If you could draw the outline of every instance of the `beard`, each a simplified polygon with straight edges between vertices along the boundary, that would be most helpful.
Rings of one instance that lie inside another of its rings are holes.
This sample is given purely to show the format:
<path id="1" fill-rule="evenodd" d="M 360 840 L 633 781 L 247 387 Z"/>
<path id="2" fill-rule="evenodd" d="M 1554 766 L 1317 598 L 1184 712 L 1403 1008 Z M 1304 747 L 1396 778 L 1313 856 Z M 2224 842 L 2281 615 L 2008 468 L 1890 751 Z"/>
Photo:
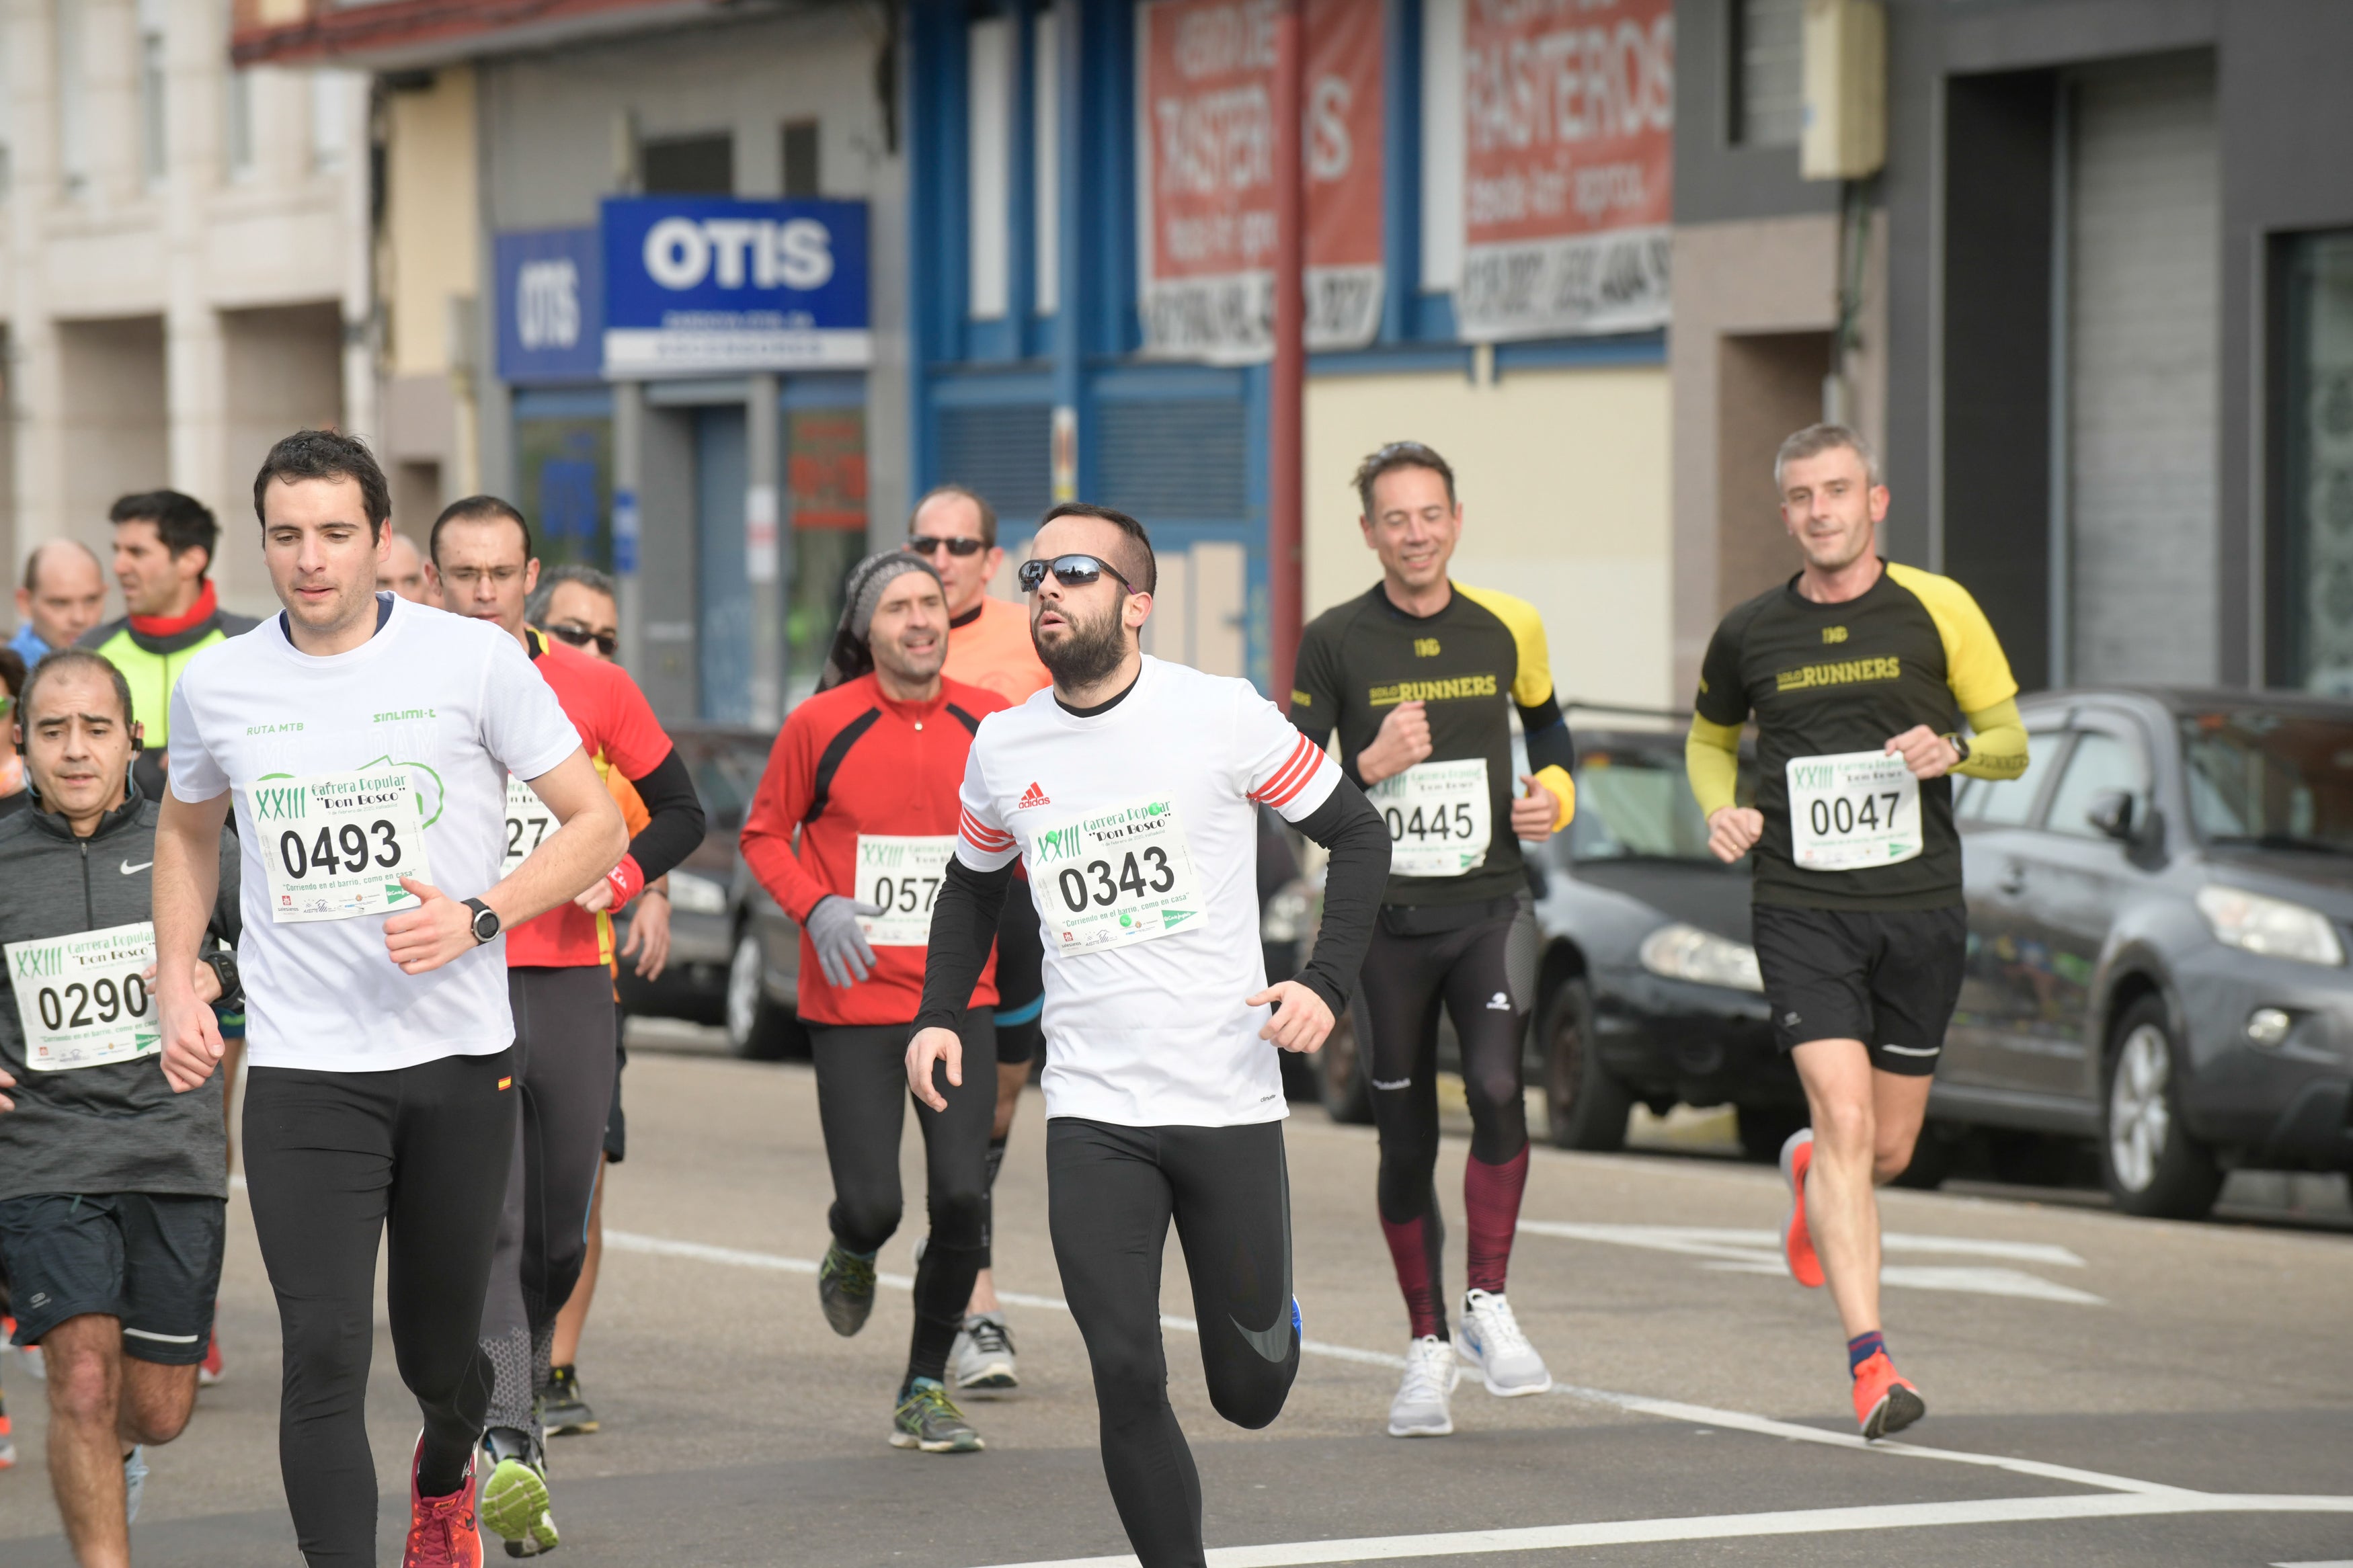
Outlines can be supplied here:
<path id="1" fill-rule="evenodd" d="M 1061 611 L 1069 624 L 1065 637 L 1050 644 L 1032 627 L 1033 645 L 1039 658 L 1060 686 L 1067 690 L 1080 689 L 1101 681 L 1115 670 L 1125 655 L 1126 644 L 1120 611 L 1124 600 L 1115 599 L 1103 616 L 1092 620 L 1081 620 L 1065 606 Z"/>

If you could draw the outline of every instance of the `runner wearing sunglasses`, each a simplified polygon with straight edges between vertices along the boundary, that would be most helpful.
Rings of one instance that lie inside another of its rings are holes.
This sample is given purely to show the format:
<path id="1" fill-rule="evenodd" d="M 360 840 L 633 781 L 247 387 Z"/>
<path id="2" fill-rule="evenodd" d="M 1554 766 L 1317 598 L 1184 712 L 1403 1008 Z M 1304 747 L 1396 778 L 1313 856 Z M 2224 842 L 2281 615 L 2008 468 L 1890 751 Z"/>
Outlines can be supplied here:
<path id="1" fill-rule="evenodd" d="M 966 1070 L 956 1022 L 983 971 L 1018 858 L 1029 866 L 1031 902 L 1045 928 L 1049 1223 L 1067 1301 L 1088 1347 L 1098 1399 L 1104 1472 L 1126 1532 L 1145 1568 L 1203 1563 L 1200 1481 L 1170 1405 L 1159 1316 L 1161 1260 L 1172 1219 L 1185 1250 L 1210 1402 L 1230 1422 L 1260 1429 L 1282 1411 L 1298 1365 L 1300 1320 L 1293 1293 L 1280 1050 L 1320 1047 L 1360 963 L 1388 861 L 1387 836 L 1359 791 L 1249 684 L 1142 656 L 1138 644 L 1156 576 L 1148 536 L 1134 520 L 1107 509 L 1066 502 L 1049 512 L 1022 569 L 1037 649 L 1054 677 L 1052 690 L 983 721 L 961 787 L 961 826 L 931 928 L 920 1027 L 907 1050 L 908 1084 L 925 1104 L 941 1110 Z M 1296 978 L 1267 983 L 1255 895 L 1257 804 L 1264 802 L 1331 851 L 1323 927 L 1310 964 Z"/>
<path id="2" fill-rule="evenodd" d="M 1541 618 L 1525 600 L 1450 581 L 1446 571 L 1463 526 L 1451 468 L 1429 447 L 1400 441 L 1369 455 L 1356 475 L 1364 538 L 1381 562 L 1382 582 L 1320 616 L 1303 635 L 1290 712 L 1319 746 L 1338 731 L 1344 765 L 1381 811 L 1394 848 L 1390 877 L 1363 973 L 1359 1024 L 1380 1142 L 1377 1209 L 1409 1316 L 1411 1342 L 1388 1428 L 1397 1437 L 1447 1435 L 1460 1354 L 1501 1397 L 1545 1393 L 1552 1376 L 1520 1329 L 1505 1294 L 1506 1272 L 1528 1166 L 1522 1052 L 1535 989 L 1537 940 L 1520 841 L 1541 842 L 1567 823 L 1573 807 L 1571 737 L 1554 696 Z M 1435 1192 L 1437 1024 L 1441 1005 L 1454 1022 L 1473 1132 L 1464 1177 L 1469 1280 L 1459 1344 L 1450 1344 L 1442 1281 L 1443 1230 Z M 1530 765 L 1515 798 L 1510 724 L 1517 712 Z"/>
<path id="3" fill-rule="evenodd" d="M 1052 680 L 1032 646 L 1028 614 L 1020 605 L 987 595 L 1002 563 L 996 511 L 985 498 L 964 486 L 937 487 L 919 502 L 911 519 L 908 548 L 934 568 L 946 594 L 951 630 L 945 678 L 994 690 L 1009 704 L 1019 704 Z M 1023 899 L 1008 899 L 997 935 L 996 1039 L 997 1053 L 996 1100 L 987 1166 L 989 1204 L 1024 1087 L 1040 1043 L 1041 955 L 1038 925 Z M 985 1242 L 981 1267 L 949 1364 L 955 1384 L 965 1391 L 1005 1392 L 1018 1386 L 1015 1352 Z"/>

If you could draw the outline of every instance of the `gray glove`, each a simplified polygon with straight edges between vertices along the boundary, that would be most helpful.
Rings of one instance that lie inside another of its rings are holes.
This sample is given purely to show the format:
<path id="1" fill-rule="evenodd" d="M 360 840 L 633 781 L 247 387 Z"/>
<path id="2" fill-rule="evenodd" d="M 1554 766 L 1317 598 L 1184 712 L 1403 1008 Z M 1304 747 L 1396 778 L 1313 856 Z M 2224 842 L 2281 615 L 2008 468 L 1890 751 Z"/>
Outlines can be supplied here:
<path id="1" fill-rule="evenodd" d="M 875 918 L 885 912 L 880 907 L 836 895 L 824 898 L 811 910 L 805 924 L 822 973 L 830 984 L 840 989 L 863 981 L 877 965 L 876 955 L 856 922 L 860 917 Z"/>

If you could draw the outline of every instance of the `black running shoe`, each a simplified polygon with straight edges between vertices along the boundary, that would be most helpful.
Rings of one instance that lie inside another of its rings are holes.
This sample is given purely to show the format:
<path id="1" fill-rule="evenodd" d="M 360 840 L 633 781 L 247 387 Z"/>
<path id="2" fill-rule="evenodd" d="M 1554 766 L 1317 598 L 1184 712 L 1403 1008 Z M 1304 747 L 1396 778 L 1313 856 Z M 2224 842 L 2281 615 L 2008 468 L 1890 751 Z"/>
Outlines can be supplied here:
<path id="1" fill-rule="evenodd" d="M 839 1335 L 851 1338 L 862 1329 L 871 1312 L 876 1291 L 876 1271 L 872 1256 L 861 1257 L 845 1250 L 838 1241 L 830 1245 L 818 1270 L 818 1289 L 822 1309 L 828 1323 Z"/>
<path id="2" fill-rule="evenodd" d="M 553 1367 L 550 1381 L 537 1391 L 539 1418 L 547 1436 L 590 1434 L 599 1430 L 599 1422 L 592 1408 L 586 1404 L 573 1365 Z"/>

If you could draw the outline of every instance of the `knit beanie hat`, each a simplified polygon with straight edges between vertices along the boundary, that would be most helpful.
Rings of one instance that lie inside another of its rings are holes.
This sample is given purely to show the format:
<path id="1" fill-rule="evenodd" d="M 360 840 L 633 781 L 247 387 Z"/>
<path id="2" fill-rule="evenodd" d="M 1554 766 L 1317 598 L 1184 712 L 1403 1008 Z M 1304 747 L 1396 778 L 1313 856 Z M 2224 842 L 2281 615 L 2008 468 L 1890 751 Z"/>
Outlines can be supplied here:
<path id="1" fill-rule="evenodd" d="M 869 637 L 872 618 L 889 584 L 904 572 L 923 572 L 945 592 L 935 569 L 920 556 L 899 547 L 866 557 L 852 567 L 844 584 L 844 610 L 817 689 L 825 690 L 867 673 L 874 668 Z"/>

